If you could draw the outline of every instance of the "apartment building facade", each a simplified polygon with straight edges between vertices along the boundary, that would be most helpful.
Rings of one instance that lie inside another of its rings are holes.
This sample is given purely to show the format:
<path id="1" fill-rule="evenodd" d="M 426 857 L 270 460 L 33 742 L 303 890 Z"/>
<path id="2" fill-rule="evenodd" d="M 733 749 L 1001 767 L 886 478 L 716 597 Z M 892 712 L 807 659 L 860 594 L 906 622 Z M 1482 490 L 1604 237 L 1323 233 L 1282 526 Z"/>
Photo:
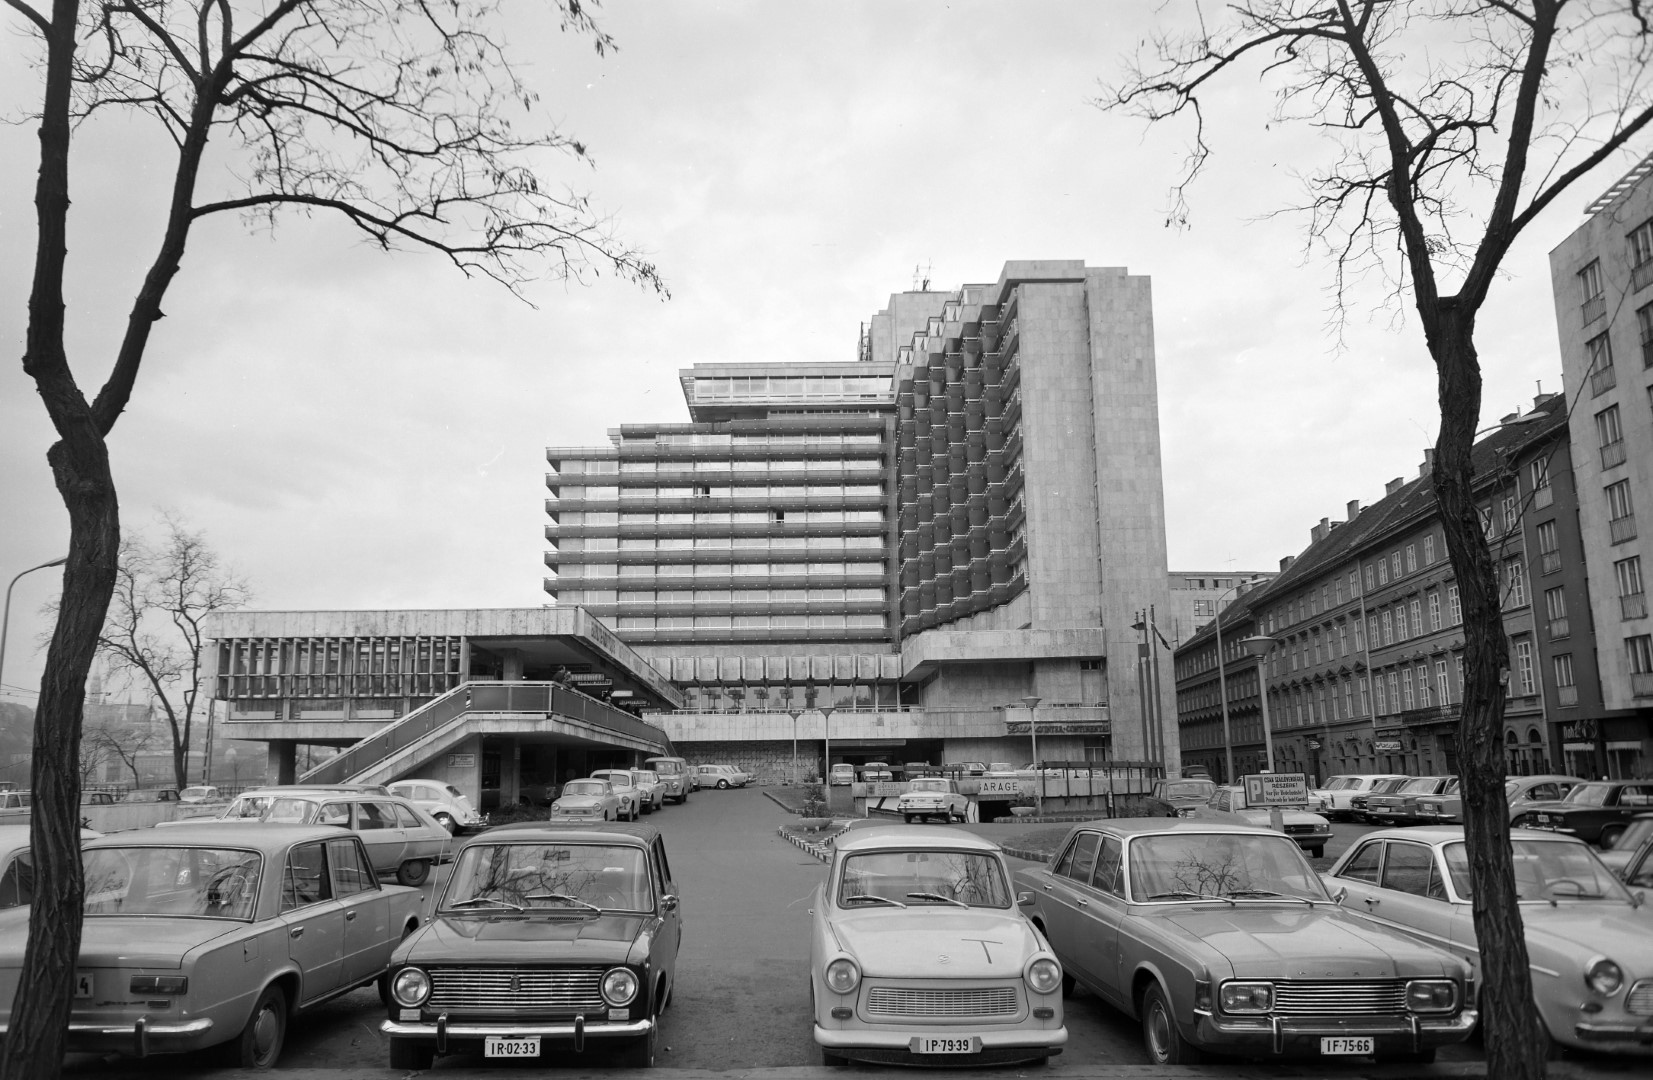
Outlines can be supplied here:
<path id="1" fill-rule="evenodd" d="M 1644 160 L 1587 207 L 1587 220 L 1551 253 L 1550 262 L 1565 386 L 1576 413 L 1570 436 L 1581 532 L 1590 586 L 1590 613 L 1599 642 L 1597 661 L 1606 711 L 1599 727 L 1575 730 L 1574 743 L 1597 742 L 1613 775 L 1653 775 L 1653 620 L 1649 616 L 1644 578 L 1653 554 L 1653 530 L 1638 527 L 1653 510 L 1653 157 Z"/>

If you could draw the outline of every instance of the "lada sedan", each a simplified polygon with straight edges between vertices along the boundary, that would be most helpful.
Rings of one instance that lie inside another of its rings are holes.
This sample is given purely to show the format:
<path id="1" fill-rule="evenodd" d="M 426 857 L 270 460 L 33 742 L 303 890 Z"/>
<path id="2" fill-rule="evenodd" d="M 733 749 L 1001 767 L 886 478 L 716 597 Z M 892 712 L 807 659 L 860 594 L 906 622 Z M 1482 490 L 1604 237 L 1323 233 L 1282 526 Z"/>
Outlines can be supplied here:
<path id="1" fill-rule="evenodd" d="M 1394 790 L 1412 778 L 1405 776 L 1393 776 L 1374 782 L 1370 788 L 1354 795 L 1349 798 L 1350 814 L 1354 821 L 1370 823 L 1371 819 L 1368 814 L 1368 802 L 1373 795 L 1385 794 Z"/>
<path id="2" fill-rule="evenodd" d="M 1284 832 L 1313 857 L 1319 858 L 1332 835 L 1330 824 L 1323 816 L 1298 807 L 1280 807 L 1281 823 Z M 1216 787 L 1206 807 L 1221 814 L 1228 814 L 1248 824 L 1263 827 L 1271 827 L 1272 813 L 1269 807 L 1255 807 L 1248 805 L 1244 788 L 1240 786 Z M 1204 813 L 1196 807 L 1183 816 L 1201 817 Z"/>
<path id="3" fill-rule="evenodd" d="M 1353 820 L 1355 807 L 1352 801 L 1356 796 L 1366 796 L 1381 781 L 1407 779 L 1399 774 L 1343 774 L 1329 777 L 1323 787 L 1310 791 L 1311 797 L 1318 797 L 1320 807 L 1318 811 L 1331 820 Z"/>
<path id="4" fill-rule="evenodd" d="M 430 922 L 396 949 L 389 979 L 389 1018 L 382 1024 L 393 1069 L 428 1069 L 437 1054 L 476 1052 L 489 1059 L 535 1059 L 545 1064 L 569 1064 L 566 1053 L 600 1047 L 618 1051 L 626 1066 L 651 1067 L 657 1050 L 660 1012 L 672 997 L 681 931 L 679 903 L 660 831 L 647 825 L 609 826 L 530 822 L 496 828 L 464 844 Z"/>
<path id="5" fill-rule="evenodd" d="M 1070 977 L 1141 1023 L 1145 1046 L 1153 1064 L 1195 1064 L 1209 1051 L 1265 1058 L 1374 1056 L 1384 1061 L 1432 1061 L 1438 1046 L 1464 1041 L 1476 1025 L 1468 965 L 1450 953 L 1357 917 L 1336 905 L 1293 842 L 1267 829 L 1189 819 L 1144 818 L 1102 821 L 1075 826 L 1052 865 L 1018 871 L 1015 885 Z"/>
<path id="6" fill-rule="evenodd" d="M 1511 819 L 1527 809 L 1532 803 L 1554 801 L 1563 798 L 1574 787 L 1585 781 L 1577 777 L 1547 774 L 1510 777 L 1505 783 L 1504 791 Z M 1462 793 L 1458 784 L 1454 784 L 1447 792 L 1437 795 L 1419 797 L 1416 802 L 1416 817 L 1425 824 L 1462 824 Z"/>
<path id="7" fill-rule="evenodd" d="M 1366 807 L 1366 819 L 1372 823 L 1393 825 L 1415 823 L 1418 819 L 1418 800 L 1424 796 L 1439 795 L 1448 792 L 1456 782 L 1456 778 L 1449 775 L 1412 777 L 1390 791 L 1374 792 L 1368 796 Z"/>
<path id="8" fill-rule="evenodd" d="M 622 813 L 621 800 L 607 780 L 598 778 L 573 779 L 564 784 L 561 794 L 551 805 L 550 816 L 553 820 L 605 821 L 618 820 Z"/>
<path id="9" fill-rule="evenodd" d="M 1566 836 L 1512 829 L 1511 840 L 1518 900 L 1525 929 L 1537 1008 L 1550 1040 L 1565 1046 L 1624 1052 L 1653 1052 L 1653 910 L 1619 883 L 1586 843 Z M 1433 826 L 1419 829 L 1378 831 L 1360 839 L 1334 866 L 1325 879 L 1345 907 L 1375 926 L 1402 931 L 1451 951 L 1478 970 L 1479 954 L 1473 919 L 1469 856 L 1461 827 Z"/>
<path id="10" fill-rule="evenodd" d="M 85 916 L 65 1047 L 69 1051 L 146 1055 L 222 1046 L 228 1064 L 263 1070 L 276 1064 L 292 1017 L 358 987 L 374 985 L 385 972 L 395 945 L 417 927 L 420 896 L 416 889 L 379 884 L 359 837 L 325 827 L 257 825 L 234 829 L 206 824 L 126 832 L 86 842 L 81 851 L 85 877 Z M 0 1017 L 10 1020 L 28 931 L 20 923 L 0 934 Z"/>
<path id="11" fill-rule="evenodd" d="M 620 803 L 618 818 L 637 822 L 643 812 L 642 793 L 629 769 L 600 769 L 594 771 L 591 778 L 607 781 Z"/>
<path id="12" fill-rule="evenodd" d="M 898 797 L 896 811 L 911 825 L 915 820 L 924 821 L 937 817 L 944 823 L 968 820 L 969 798 L 959 793 L 957 784 L 954 780 L 938 777 L 925 777 L 910 781 L 909 789 Z"/>
<path id="13" fill-rule="evenodd" d="M 1653 809 L 1653 780 L 1587 782 L 1576 786 L 1562 800 L 1545 803 L 1533 803 L 1511 821 L 1514 826 L 1558 831 L 1609 848 L 1613 847 L 1636 813 Z"/>
<path id="14" fill-rule="evenodd" d="M 1062 1010 L 1062 969 L 1044 941 L 1014 904 L 1004 858 L 997 845 L 964 831 L 890 825 L 853 830 L 837 840 L 829 872 L 813 898 L 810 980 L 814 1038 L 828 1066 L 849 1060 L 951 1067 L 1044 1059 L 1059 1052 L 1068 1040 Z"/>
<path id="15" fill-rule="evenodd" d="M 1216 785 L 1210 779 L 1194 778 L 1155 780 L 1149 798 L 1152 813 L 1173 817 L 1182 816 L 1207 804 L 1216 790 Z"/>

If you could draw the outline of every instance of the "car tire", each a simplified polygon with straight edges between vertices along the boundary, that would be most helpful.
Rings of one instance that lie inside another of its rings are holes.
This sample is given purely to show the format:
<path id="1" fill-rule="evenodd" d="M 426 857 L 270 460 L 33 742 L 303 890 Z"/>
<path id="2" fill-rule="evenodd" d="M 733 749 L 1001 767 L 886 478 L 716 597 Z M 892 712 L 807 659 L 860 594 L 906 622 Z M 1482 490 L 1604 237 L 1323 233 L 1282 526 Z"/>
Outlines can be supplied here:
<path id="1" fill-rule="evenodd" d="M 1610 849 L 1614 847 L 1625 831 L 1623 826 L 1605 826 L 1601 831 L 1597 845 L 1604 850 Z"/>
<path id="2" fill-rule="evenodd" d="M 450 836 L 456 835 L 458 831 L 458 826 L 456 821 L 451 815 L 444 813 L 439 813 L 433 816 L 437 823 L 443 827 Z"/>
<path id="3" fill-rule="evenodd" d="M 821 1062 L 823 1066 L 830 1067 L 842 1067 L 848 1065 L 848 1059 L 825 1048 L 822 1048 L 820 1052 Z"/>
<path id="4" fill-rule="evenodd" d="M 398 1039 L 393 1037 L 389 1041 L 389 1064 L 392 1069 L 428 1070 L 433 1066 L 435 1058 L 434 1047 L 420 1041 L 408 1039 Z"/>
<path id="5" fill-rule="evenodd" d="M 725 779 L 719 779 L 716 786 L 721 790 L 727 790 L 730 786 L 728 781 Z"/>
<path id="6" fill-rule="evenodd" d="M 286 996 L 280 986 L 270 985 L 259 997 L 245 1026 L 237 1036 L 225 1045 L 225 1062 L 234 1067 L 262 1070 L 271 1069 L 279 1058 L 284 1041 L 288 1018 Z"/>
<path id="7" fill-rule="evenodd" d="M 396 876 L 398 883 L 405 886 L 412 886 L 416 887 L 424 883 L 430 872 L 430 860 L 416 859 L 411 859 L 403 862 L 398 868 Z"/>
<path id="8" fill-rule="evenodd" d="M 1145 991 L 1141 1013 L 1144 1044 L 1152 1064 L 1165 1065 L 1188 1065 L 1199 1064 L 1205 1060 L 1205 1053 L 1183 1038 L 1164 991 L 1157 981 L 1150 984 Z"/>
<path id="9" fill-rule="evenodd" d="M 623 1047 L 618 1056 L 618 1063 L 624 1068 L 645 1069 L 654 1067 L 658 1047 L 659 1033 L 659 1011 L 657 1007 L 652 1014 L 653 1022 L 648 1033 L 632 1041 Z"/>
<path id="10" fill-rule="evenodd" d="M 910 825 L 914 823 L 914 815 L 910 814 L 904 814 L 903 816 L 906 824 Z"/>
<path id="11" fill-rule="evenodd" d="M 1308 849 L 1309 856 L 1317 859 L 1323 857 L 1324 850 L 1324 846 L 1322 845 Z"/>

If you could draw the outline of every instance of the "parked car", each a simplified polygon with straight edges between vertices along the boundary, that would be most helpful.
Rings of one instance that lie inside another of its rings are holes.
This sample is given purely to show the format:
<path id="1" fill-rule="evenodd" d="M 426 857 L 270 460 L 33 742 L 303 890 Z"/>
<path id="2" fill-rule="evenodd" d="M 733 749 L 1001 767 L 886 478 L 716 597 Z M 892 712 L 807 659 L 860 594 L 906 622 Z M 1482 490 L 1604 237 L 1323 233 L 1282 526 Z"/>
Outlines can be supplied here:
<path id="1" fill-rule="evenodd" d="M 621 799 L 608 780 L 595 777 L 571 780 L 564 784 L 560 796 L 551 804 L 550 815 L 551 820 L 574 819 L 593 821 L 619 820 L 624 812 Z"/>
<path id="2" fill-rule="evenodd" d="M 439 1052 L 481 1053 L 484 1058 L 535 1058 L 560 1067 L 572 1063 L 565 1049 L 619 1044 L 627 1066 L 650 1067 L 657 1052 L 659 1013 L 673 997 L 681 924 L 678 896 L 659 830 L 647 825 L 606 827 L 528 821 L 495 828 L 463 844 L 430 923 L 403 942 L 392 959 L 387 1019 L 380 1027 L 389 1040 L 389 1063 L 397 1069 L 428 1069 Z"/>
<path id="3" fill-rule="evenodd" d="M 311 788 L 296 785 L 265 788 L 242 793 L 216 818 L 198 818 L 175 822 L 160 822 L 158 828 L 182 827 L 186 825 L 243 826 L 263 823 L 333 825 L 356 832 L 365 844 L 375 873 L 394 876 L 401 885 L 418 886 L 428 876 L 431 866 L 446 854 L 450 839 L 448 832 L 428 815 L 400 796 L 383 793 L 383 788 L 358 789 L 321 787 Z"/>
<path id="4" fill-rule="evenodd" d="M 1197 819 L 1143 818 L 1087 822 L 1074 827 L 1051 865 L 1018 870 L 1015 886 L 1070 977 L 1140 1023 L 1150 1061 L 1162 1065 L 1198 1063 L 1208 1051 L 1262 1058 L 1376 1056 L 1379 1060 L 1427 1062 L 1440 1046 L 1466 1040 L 1477 1021 L 1466 964 L 1448 952 L 1369 924 L 1333 903 L 1320 880 L 1290 840 L 1266 829 Z"/>
<path id="5" fill-rule="evenodd" d="M 70 1052 L 146 1054 L 192 1051 L 224 1043 L 231 1064 L 264 1070 L 277 1063 L 291 1019 L 339 995 L 380 981 L 396 944 L 418 925 L 418 890 L 379 884 L 359 836 L 314 826 L 259 825 L 241 829 L 194 823 L 176 828 L 128 831 L 84 844 L 85 912 L 72 1008 L 64 1046 Z M 0 932 L 0 1017 L 8 1020 L 17 993 L 27 933 L 22 923 Z"/>
<path id="6" fill-rule="evenodd" d="M 1566 1047 L 1646 1052 L 1653 1008 L 1653 911 L 1634 898 L 1583 841 L 1550 833 L 1512 829 L 1511 842 L 1517 892 L 1532 970 L 1536 1003 L 1549 1038 Z M 1410 830 L 1385 830 L 1366 835 L 1340 858 L 1325 878 L 1343 906 L 1372 925 L 1398 930 L 1456 953 L 1479 972 L 1479 955 L 1472 911 L 1468 853 L 1461 826 L 1433 826 Z"/>
<path id="7" fill-rule="evenodd" d="M 1313 857 L 1320 858 L 1332 834 L 1329 822 L 1320 815 L 1299 808 L 1284 807 L 1280 809 L 1283 832 Z M 1207 810 L 1230 816 L 1246 824 L 1266 828 L 1271 828 L 1272 815 L 1269 807 L 1251 807 L 1247 803 L 1243 786 L 1231 785 L 1216 788 L 1207 804 Z M 1207 816 L 1207 812 L 1193 807 L 1186 817 L 1199 818 Z"/>
<path id="8" fill-rule="evenodd" d="M 1182 816 L 1208 804 L 1217 787 L 1211 780 L 1204 778 L 1169 779 L 1155 779 L 1149 798 L 1149 815 L 1154 816 Z"/>
<path id="9" fill-rule="evenodd" d="M 0 824 L 0 911 L 26 907 L 31 904 L 34 890 L 34 870 L 30 850 L 30 825 L 26 823 Z M 101 834 L 84 828 L 80 835 L 83 842 L 98 838 Z"/>
<path id="10" fill-rule="evenodd" d="M 868 782 L 891 781 L 893 777 L 893 773 L 888 763 L 880 761 L 869 761 L 862 766 L 860 771 L 862 780 Z"/>
<path id="11" fill-rule="evenodd" d="M 442 780 L 423 778 L 408 778 L 385 785 L 388 791 L 405 799 L 429 815 L 452 836 L 466 830 L 479 828 L 486 824 L 486 818 L 477 811 L 467 796 L 455 786 Z"/>
<path id="12" fill-rule="evenodd" d="M 957 782 L 949 778 L 939 777 L 922 777 L 911 781 L 908 790 L 898 797 L 896 811 L 903 816 L 907 824 L 938 818 L 944 823 L 967 820 L 970 802 L 968 798 L 959 792 Z"/>
<path id="13" fill-rule="evenodd" d="M 979 777 L 987 774 L 988 768 L 986 763 L 978 761 L 960 762 L 946 763 L 941 766 L 942 775 L 953 777 Z"/>
<path id="14" fill-rule="evenodd" d="M 853 783 L 855 778 L 855 768 L 852 764 L 844 763 L 832 765 L 829 775 L 831 785 L 848 785 Z"/>
<path id="15" fill-rule="evenodd" d="M 665 789 L 657 774 L 647 769 L 632 768 L 630 771 L 639 789 L 641 805 L 644 813 L 651 813 L 656 810 L 663 809 L 665 798 Z"/>
<path id="16" fill-rule="evenodd" d="M 184 788 L 179 792 L 178 801 L 187 804 L 196 804 L 220 801 L 222 797 L 218 788 L 211 785 L 193 785 Z"/>
<path id="17" fill-rule="evenodd" d="M 1559 800 L 1564 797 L 1571 789 L 1585 781 L 1576 777 L 1546 774 L 1511 777 L 1505 783 L 1504 790 L 1511 820 L 1534 802 Z M 1455 782 L 1444 794 L 1430 796 L 1420 796 L 1417 800 L 1417 817 L 1422 823 L 1445 824 L 1462 824 L 1462 792 L 1459 784 Z"/>
<path id="18" fill-rule="evenodd" d="M 694 786 L 685 758 L 672 756 L 646 758 L 644 765 L 656 773 L 664 789 L 663 794 L 666 799 L 681 804 L 686 802 Z"/>
<path id="19" fill-rule="evenodd" d="M 27 790 L 11 790 L 0 792 L 0 820 L 27 820 L 31 813 L 32 793 Z"/>
<path id="20" fill-rule="evenodd" d="M 1604 864 L 1622 879 L 1628 881 L 1630 868 L 1634 863 L 1645 869 L 1647 880 L 1639 881 L 1642 886 L 1653 885 L 1653 863 L 1641 858 L 1653 837 L 1653 813 L 1642 813 L 1634 816 L 1625 830 L 1617 839 L 1613 847 L 1598 853 Z"/>
<path id="21" fill-rule="evenodd" d="M 625 769 L 600 769 L 593 772 L 592 778 L 607 781 L 620 802 L 619 819 L 638 821 L 642 812 L 642 794 L 629 770 Z"/>
<path id="22" fill-rule="evenodd" d="M 1407 776 L 1397 776 L 1374 783 L 1371 788 L 1350 798 L 1351 813 L 1355 821 L 1367 823 L 1372 822 L 1368 810 L 1369 799 L 1375 795 L 1390 793 L 1412 778 Z"/>
<path id="23" fill-rule="evenodd" d="M 114 792 L 106 791 L 83 791 L 81 797 L 81 806 L 96 806 L 113 805 L 118 801 Z"/>
<path id="24" fill-rule="evenodd" d="M 180 794 L 177 788 L 172 787 L 145 789 L 134 789 L 127 792 L 121 801 L 130 804 L 175 802 L 180 802 Z"/>
<path id="25" fill-rule="evenodd" d="M 751 775 L 725 764 L 701 764 L 694 767 L 700 775 L 699 786 L 705 788 L 727 789 L 731 787 L 744 787 L 751 781 Z"/>
<path id="26" fill-rule="evenodd" d="M 985 776 L 1005 778 L 1015 776 L 1016 770 L 1011 762 L 994 762 L 989 764 Z"/>
<path id="27" fill-rule="evenodd" d="M 1411 824 L 1417 822 L 1417 800 L 1422 796 L 1443 794 L 1457 778 L 1447 775 L 1410 777 L 1403 783 L 1387 791 L 1373 791 L 1367 798 L 1365 817 L 1368 821 L 1381 825 L 1394 825 Z"/>
<path id="28" fill-rule="evenodd" d="M 1637 812 L 1653 810 L 1653 780 L 1618 780 L 1582 783 L 1576 786 L 1560 801 L 1532 803 L 1512 820 L 1512 826 L 1550 830 L 1578 837 L 1606 848 L 1612 848 Z"/>
<path id="29" fill-rule="evenodd" d="M 1399 774 L 1341 774 L 1329 777 L 1322 787 L 1310 791 L 1311 797 L 1318 797 L 1322 806 L 1317 810 L 1332 821 L 1354 820 L 1356 808 L 1352 801 L 1358 796 L 1366 796 L 1382 781 L 1400 781 L 1407 778 Z"/>
<path id="30" fill-rule="evenodd" d="M 828 1066 L 855 1060 L 882 1064 L 903 1063 L 948 1067 L 1041 1060 L 1060 1052 L 1067 1040 L 1062 1004 L 1063 972 L 1053 953 L 1014 903 L 1004 857 L 996 844 L 958 829 L 923 829 L 895 825 L 853 830 L 836 840 L 832 864 L 814 899 L 810 966 L 813 1036 Z"/>

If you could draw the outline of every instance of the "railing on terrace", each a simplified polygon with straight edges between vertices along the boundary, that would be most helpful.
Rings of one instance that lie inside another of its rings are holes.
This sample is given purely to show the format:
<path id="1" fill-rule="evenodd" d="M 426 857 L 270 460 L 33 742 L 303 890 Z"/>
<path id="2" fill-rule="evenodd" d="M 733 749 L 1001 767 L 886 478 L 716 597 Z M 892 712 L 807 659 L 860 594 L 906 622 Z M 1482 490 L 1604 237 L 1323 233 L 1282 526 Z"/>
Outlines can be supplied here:
<path id="1" fill-rule="evenodd" d="M 306 773 L 301 781 L 312 784 L 343 783 L 470 713 L 518 713 L 561 714 L 621 734 L 651 742 L 670 753 L 671 743 L 664 731 L 630 714 L 560 684 L 544 682 L 469 682 L 427 703 Z"/>

